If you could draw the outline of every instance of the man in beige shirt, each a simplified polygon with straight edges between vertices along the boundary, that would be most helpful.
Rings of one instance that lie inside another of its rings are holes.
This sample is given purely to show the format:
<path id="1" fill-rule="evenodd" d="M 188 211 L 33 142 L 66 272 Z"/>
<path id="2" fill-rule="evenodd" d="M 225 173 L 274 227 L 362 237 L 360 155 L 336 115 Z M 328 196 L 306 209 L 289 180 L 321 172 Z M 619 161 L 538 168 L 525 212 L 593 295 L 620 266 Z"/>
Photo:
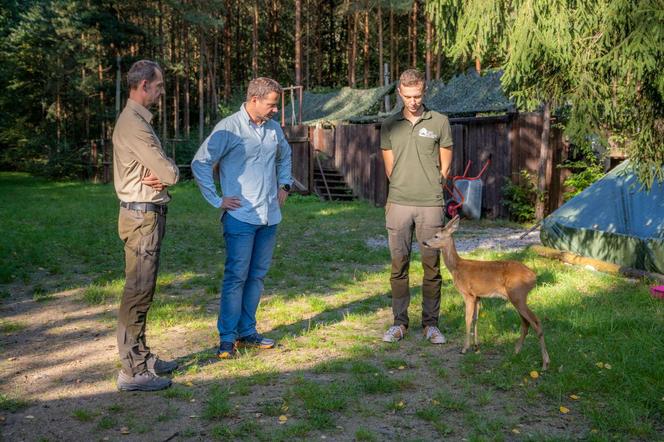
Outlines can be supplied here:
<path id="1" fill-rule="evenodd" d="M 167 188 L 178 181 L 179 171 L 174 161 L 166 157 L 159 140 L 150 124 L 153 115 L 147 108 L 157 103 L 164 92 L 163 73 L 158 63 L 142 59 L 133 65 L 127 75 L 130 93 L 126 106 L 117 121 L 113 134 L 113 158 L 115 190 L 121 203 L 118 224 L 119 235 L 124 243 L 126 281 L 118 315 L 117 343 L 122 366 L 117 382 L 118 389 L 125 391 L 153 391 L 167 388 L 172 384 L 170 379 L 158 375 L 170 373 L 177 368 L 177 362 L 160 360 L 148 347 L 145 334 L 147 314 L 154 295 L 159 264 L 160 247 L 165 231 L 167 203 L 171 200 Z"/>

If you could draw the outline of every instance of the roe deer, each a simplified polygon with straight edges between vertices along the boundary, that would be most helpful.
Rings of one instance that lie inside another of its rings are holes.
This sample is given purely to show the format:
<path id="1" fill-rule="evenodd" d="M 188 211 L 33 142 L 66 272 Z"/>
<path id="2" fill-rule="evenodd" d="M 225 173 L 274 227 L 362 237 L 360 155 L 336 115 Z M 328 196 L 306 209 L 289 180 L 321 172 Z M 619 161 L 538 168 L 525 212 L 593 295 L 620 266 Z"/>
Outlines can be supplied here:
<path id="1" fill-rule="evenodd" d="M 471 327 L 474 333 L 474 346 L 478 347 L 477 324 L 480 297 L 498 297 L 509 300 L 518 312 L 521 318 L 521 334 L 514 351 L 519 354 L 530 325 L 535 330 L 540 342 L 542 358 L 542 370 L 546 370 L 550 362 L 549 356 L 546 349 L 542 327 L 538 317 L 527 307 L 527 296 L 536 284 L 536 276 L 533 271 L 518 261 L 481 261 L 464 259 L 458 256 L 452 234 L 457 230 L 459 223 L 459 216 L 457 216 L 432 238 L 423 242 L 424 246 L 441 250 L 443 259 L 452 276 L 454 284 L 459 291 L 464 296 L 466 332 L 462 353 L 466 353 L 470 345 Z"/>

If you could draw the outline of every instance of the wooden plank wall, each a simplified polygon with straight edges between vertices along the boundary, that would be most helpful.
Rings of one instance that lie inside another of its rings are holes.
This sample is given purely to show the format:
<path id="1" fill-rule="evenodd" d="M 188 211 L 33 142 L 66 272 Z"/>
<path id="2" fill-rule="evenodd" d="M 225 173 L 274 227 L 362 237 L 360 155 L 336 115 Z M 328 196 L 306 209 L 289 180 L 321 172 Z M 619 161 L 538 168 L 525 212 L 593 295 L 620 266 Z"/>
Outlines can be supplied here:
<path id="1" fill-rule="evenodd" d="M 287 126 L 283 127 L 284 133 L 292 149 L 292 173 L 293 177 L 302 187 L 295 185 L 295 189 L 301 192 L 306 193 L 313 191 L 313 152 L 310 146 L 309 135 L 309 126 L 300 125 L 298 126 Z"/>
<path id="2" fill-rule="evenodd" d="M 454 157 L 451 175 L 462 175 L 468 162 L 472 162 L 467 176 L 476 176 L 491 154 L 491 163 L 483 177 L 483 216 L 490 218 L 508 217 L 508 212 L 502 203 L 503 187 L 509 178 L 517 183 L 520 179 L 520 170 L 525 169 L 537 175 L 542 122 L 542 115 L 537 113 L 522 113 L 505 116 L 450 119 L 454 144 Z M 307 130 L 311 148 L 305 148 L 303 143 L 291 143 L 294 147 L 294 177 L 304 176 L 306 163 L 314 168 L 313 151 L 319 150 L 332 158 L 335 168 L 340 171 L 357 196 L 380 206 L 385 205 L 388 189 L 380 147 L 380 125 L 376 124 L 360 125 L 342 125 L 327 129 L 311 127 Z M 553 158 L 549 165 L 549 212 L 562 205 L 563 182 L 570 172 L 555 166 L 567 158 L 568 146 L 564 141 L 560 129 L 553 127 L 551 131 L 551 143 Z M 302 125 L 294 128 L 285 128 L 289 137 L 295 140 L 301 140 L 306 132 Z M 311 174 L 306 182 L 312 185 Z"/>

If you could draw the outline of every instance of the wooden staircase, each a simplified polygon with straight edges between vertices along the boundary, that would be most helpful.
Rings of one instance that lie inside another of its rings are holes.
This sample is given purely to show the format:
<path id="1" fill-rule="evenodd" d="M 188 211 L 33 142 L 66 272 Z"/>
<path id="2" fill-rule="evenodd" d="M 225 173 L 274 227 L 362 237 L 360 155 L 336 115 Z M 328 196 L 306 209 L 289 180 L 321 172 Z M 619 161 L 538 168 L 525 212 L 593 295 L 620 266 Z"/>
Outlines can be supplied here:
<path id="1" fill-rule="evenodd" d="M 316 194 L 323 200 L 342 201 L 349 201 L 357 199 L 353 193 L 352 189 L 347 186 L 342 175 L 335 169 L 319 162 L 314 167 L 314 186 Z"/>

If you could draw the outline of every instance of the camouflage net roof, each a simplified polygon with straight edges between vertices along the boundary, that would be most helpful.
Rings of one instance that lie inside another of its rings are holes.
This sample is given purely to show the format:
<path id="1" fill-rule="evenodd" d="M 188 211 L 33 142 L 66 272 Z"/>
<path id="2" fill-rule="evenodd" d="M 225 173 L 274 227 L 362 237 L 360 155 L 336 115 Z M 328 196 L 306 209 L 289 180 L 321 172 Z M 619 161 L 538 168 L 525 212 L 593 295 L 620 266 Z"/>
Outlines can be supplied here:
<path id="1" fill-rule="evenodd" d="M 339 121 L 347 121 L 355 117 L 379 112 L 381 102 L 384 96 L 392 92 L 395 87 L 395 82 L 387 86 L 369 89 L 354 89 L 347 87 L 327 93 L 317 93 L 303 92 L 302 124 L 309 125 L 314 125 L 318 123 L 333 123 Z M 289 99 L 284 109 L 287 125 L 292 120 L 293 108 Z M 294 107 L 294 112 L 297 116 L 297 101 Z M 280 116 L 275 116 L 274 119 L 280 119 Z"/>
<path id="2" fill-rule="evenodd" d="M 453 77 L 446 85 L 441 81 L 431 81 L 428 86 L 424 103 L 431 109 L 452 116 L 473 116 L 478 113 L 486 113 L 505 112 L 513 109 L 514 105 L 503 92 L 500 80 L 503 72 L 495 71 L 479 75 L 473 70 Z M 380 113 L 380 106 L 385 95 L 390 94 L 395 91 L 395 82 L 387 86 L 370 89 L 354 89 L 346 87 L 326 93 L 303 92 L 302 124 L 313 125 L 320 123 L 334 124 L 341 121 L 348 121 L 352 123 L 370 123 L 380 121 L 391 114 L 400 111 L 402 107 L 400 99 L 392 113 Z M 288 95 L 285 107 L 286 123 L 290 124 L 293 112 L 297 115 L 297 101 L 292 107 Z M 281 120 L 278 114 L 274 119 Z"/>
<path id="3" fill-rule="evenodd" d="M 489 112 L 504 112 L 514 108 L 513 104 L 504 94 L 500 80 L 502 75 L 501 71 L 489 72 L 483 75 L 479 75 L 473 69 L 466 74 L 456 75 L 446 85 L 441 82 L 431 82 L 429 86 L 425 100 L 426 105 L 431 109 L 449 115 L 459 115 Z"/>
<path id="4" fill-rule="evenodd" d="M 428 108 L 450 116 L 473 116 L 478 113 L 506 112 L 514 109 L 513 103 L 507 98 L 503 92 L 500 80 L 503 73 L 499 71 L 489 72 L 480 76 L 473 69 L 467 73 L 455 76 L 446 85 L 441 81 L 433 81 L 429 83 L 424 101 Z M 368 123 L 380 121 L 390 115 L 402 110 L 402 104 L 399 99 L 397 105 L 391 113 L 379 113 L 375 115 L 364 115 L 351 118 L 349 121 L 353 123 Z"/>

